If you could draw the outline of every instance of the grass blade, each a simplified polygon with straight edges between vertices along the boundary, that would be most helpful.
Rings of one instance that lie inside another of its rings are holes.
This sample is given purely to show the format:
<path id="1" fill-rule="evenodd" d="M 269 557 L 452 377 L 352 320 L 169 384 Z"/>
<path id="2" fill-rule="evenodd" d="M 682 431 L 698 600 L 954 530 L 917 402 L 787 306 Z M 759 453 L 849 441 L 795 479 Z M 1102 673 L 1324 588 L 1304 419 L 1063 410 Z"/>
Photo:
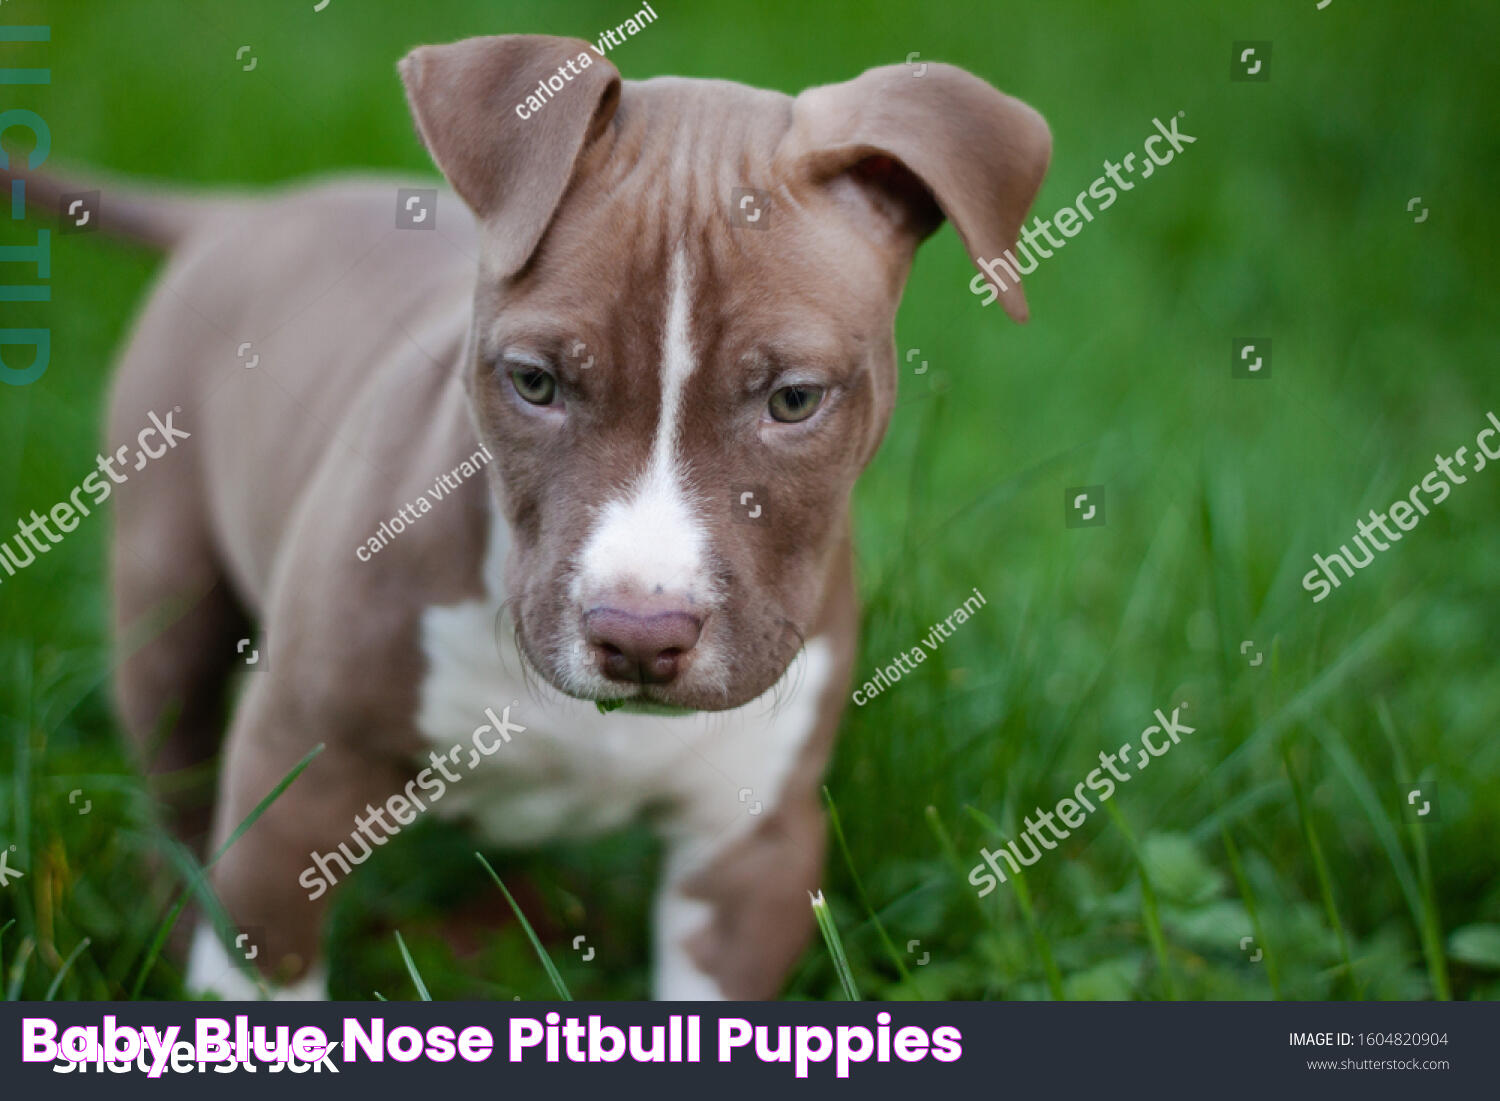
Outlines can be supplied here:
<path id="1" fill-rule="evenodd" d="M 405 965 L 413 981 L 421 1000 L 426 1001 L 432 1001 L 429 991 L 417 969 L 399 930 L 395 930 L 395 937 Z"/>
<path id="2" fill-rule="evenodd" d="M 65 976 L 75 961 L 91 943 L 90 938 L 85 936 L 73 950 L 64 961 L 60 969 L 52 981 L 44 995 L 43 1001 L 52 1001 L 58 991 Z"/>
<path id="3" fill-rule="evenodd" d="M 1374 786 L 1332 725 L 1320 716 L 1309 728 L 1346 779 L 1369 820 L 1374 833 L 1387 854 L 1418 931 L 1435 996 L 1441 1000 L 1451 1000 L 1451 993 L 1439 919 L 1431 887 L 1430 870 L 1426 865 L 1425 835 L 1420 820 L 1413 823 L 1414 845 L 1418 855 L 1419 874 L 1413 873 L 1396 831 Z M 1406 763 L 1398 742 L 1392 741 L 1396 766 L 1400 775 L 1406 775 Z M 1389 716 L 1383 713 L 1380 717 L 1383 728 L 1389 722 Z M 1394 730 L 1387 728 L 1387 736 L 1393 738 Z"/>
<path id="4" fill-rule="evenodd" d="M 1214 775 L 1225 776 L 1247 764 L 1259 748 L 1272 742 L 1299 720 L 1312 713 L 1349 679 L 1377 657 L 1389 640 L 1407 626 L 1419 602 L 1408 596 L 1381 620 L 1362 634 L 1273 715 L 1271 719 L 1261 723 L 1213 768 Z"/>
<path id="5" fill-rule="evenodd" d="M 1329 871 L 1316 830 L 1305 802 L 1302 786 L 1294 770 L 1289 751 L 1283 746 L 1282 753 L 1284 763 L 1292 788 L 1297 812 L 1308 844 L 1326 913 L 1336 935 L 1348 987 L 1356 1001 L 1360 998 L 1346 933 L 1336 905 Z"/>
<path id="6" fill-rule="evenodd" d="M 21 987 L 24 980 L 29 959 L 35 948 L 35 943 L 29 935 L 22 940 L 17 957 L 12 966 L 10 981 L 6 991 L 5 1000 L 10 1001 L 18 1000 Z"/>
<path id="7" fill-rule="evenodd" d="M 543 966 L 560 997 L 564 1000 L 573 1001 L 571 995 L 561 976 L 526 917 L 497 874 L 482 854 L 475 852 L 476 857 L 502 892 L 530 940 Z"/>
<path id="8" fill-rule="evenodd" d="M 1142 885 L 1142 908 L 1149 939 L 1163 976 L 1168 1000 L 1179 1000 L 1180 996 L 1171 964 L 1155 892 L 1138 844 L 1123 815 L 1112 801 L 1103 805 L 1121 831 L 1132 853 Z"/>
<path id="9" fill-rule="evenodd" d="M 1038 922 L 1024 874 L 1016 868 L 1008 880 L 1015 886 L 1014 894 L 1026 925 L 1041 960 L 1048 987 L 1055 1001 L 1064 1001 L 1066 997 L 1059 969 L 1049 943 Z M 1002 842 L 1006 839 L 1004 833 L 995 821 L 973 806 L 966 806 L 965 810 L 987 831 L 994 833 Z"/>
<path id="10" fill-rule="evenodd" d="M 206 864 L 205 869 L 211 868 L 222 858 L 241 836 L 250 829 L 259 818 L 301 774 L 325 748 L 324 743 L 319 743 L 311 749 L 257 805 Z"/>
<path id="11" fill-rule="evenodd" d="M 959 892 L 971 902 L 983 921 L 997 936 L 1003 933 L 1002 924 L 996 912 L 996 907 L 987 905 L 974 891 L 966 890 L 963 885 L 966 880 L 964 863 L 935 807 L 929 803 L 925 809 L 926 820 L 957 883 Z M 998 989 L 1002 996 L 1008 984 L 1013 981 L 1014 976 L 1006 972 L 996 978 L 986 977 L 986 998 L 990 997 L 988 991 Z"/>
<path id="12" fill-rule="evenodd" d="M 1422 907 L 1420 924 L 1423 947 L 1436 997 L 1442 1000 L 1451 1000 L 1452 996 L 1440 920 L 1432 878 L 1424 823 L 1415 819 L 1408 824 L 1417 858 Z M 1377 717 L 1390 745 L 1399 777 L 1404 777 L 1408 783 L 1417 778 L 1411 772 L 1386 702 L 1382 697 L 1377 702 Z"/>
<path id="13" fill-rule="evenodd" d="M 858 899 L 873 924 L 882 943 L 904 981 L 909 982 L 911 977 L 903 958 L 897 951 L 884 926 L 868 899 L 861 880 L 854 866 L 841 824 L 840 818 L 828 787 L 824 784 L 822 791 L 831 826 L 857 894 Z"/>
<path id="14" fill-rule="evenodd" d="M 204 866 L 204 872 L 212 868 L 244 833 L 249 830 L 264 812 L 301 774 L 325 747 L 323 743 L 319 743 L 262 799 Z M 129 1000 L 137 1000 L 146 978 L 154 966 L 191 894 L 190 888 L 184 890 L 161 925 L 147 953 L 145 961 L 139 970 L 129 996 Z"/>
<path id="15" fill-rule="evenodd" d="M 925 809 L 925 816 L 930 828 L 937 839 L 940 847 L 957 880 L 961 885 L 965 880 L 965 871 L 963 861 L 958 852 L 935 807 L 929 804 Z M 983 919 L 994 928 L 998 929 L 999 923 L 994 913 L 972 891 L 963 891 L 966 897 L 970 898 Z"/>
<path id="16" fill-rule="evenodd" d="M 834 966 L 847 1000 L 852 1001 L 861 1000 L 854 982 L 853 976 L 837 930 L 820 889 L 815 895 L 809 892 L 813 912 L 819 928 L 828 947 Z"/>
<path id="17" fill-rule="evenodd" d="M 1229 860 L 1232 872 L 1251 922 L 1256 941 L 1261 945 L 1269 985 L 1274 999 L 1282 1000 L 1274 956 L 1269 950 L 1252 890 L 1236 846 L 1226 825 L 1221 830 L 1221 835 Z"/>

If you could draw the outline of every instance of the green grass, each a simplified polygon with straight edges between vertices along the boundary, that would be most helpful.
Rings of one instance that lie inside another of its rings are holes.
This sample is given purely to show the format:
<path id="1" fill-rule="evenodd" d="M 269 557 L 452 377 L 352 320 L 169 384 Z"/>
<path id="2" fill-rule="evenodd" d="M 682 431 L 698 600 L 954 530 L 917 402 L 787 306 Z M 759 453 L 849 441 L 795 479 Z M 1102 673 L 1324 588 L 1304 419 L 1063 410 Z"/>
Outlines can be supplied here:
<path id="1" fill-rule="evenodd" d="M 793 91 L 918 53 L 966 66 L 1045 113 L 1056 151 L 1036 212 L 1050 215 L 1176 111 L 1197 143 L 1091 223 L 1026 281 L 1033 321 L 1020 328 L 967 292 L 971 270 L 950 227 L 920 251 L 896 325 L 902 394 L 886 442 L 855 494 L 863 633 L 856 674 L 861 681 L 979 588 L 988 603 L 900 685 L 847 714 L 827 786 L 839 814 L 824 889 L 855 987 L 864 998 L 1500 998 L 1500 677 L 1499 472 L 1476 475 L 1371 566 L 1316 606 L 1298 584 L 1312 557 L 1347 540 L 1357 516 L 1395 499 L 1499 410 L 1494 123 L 1493 7 L 1463 0 L 1428 14 L 1389 4 L 990 3 L 968 6 L 773 2 L 729 13 L 708 4 L 656 5 L 661 20 L 611 55 L 627 76 L 715 76 Z M 429 174 L 392 67 L 411 45 L 503 30 L 593 37 L 633 7 L 603 0 L 527 6 L 502 0 L 214 5 L 152 0 L 125 5 L 12 1 L 6 22 L 51 22 L 51 86 L 5 88 L 5 106 L 37 109 L 52 130 L 54 163 L 188 184 L 265 184 L 356 167 Z M 111 707 L 104 570 L 108 517 L 93 517 L 21 576 L 0 582 L 0 848 L 25 876 L 0 888 L 0 990 L 15 998 L 174 998 L 184 991 L 171 961 L 151 962 L 163 915 L 202 875 L 157 832 Z M 336 997 L 426 989 L 442 998 L 639 997 L 649 988 L 649 897 L 657 850 L 642 831 L 504 858 L 530 923 L 511 921 L 461 830 L 426 820 L 390 843 L 342 887 L 329 930 Z M 110 363 L 158 263 L 151 255 L 89 235 L 52 237 L 51 304 L 0 303 L 0 327 L 53 326 L 52 367 L 36 385 L 0 391 L 0 526 L 63 498 L 93 464 Z M 1069 793 L 1107 751 L 1138 735 L 1156 707 L 1187 699 L 1197 729 L 1031 869 L 981 901 L 965 878 L 983 846 Z M 827 949 L 815 942 L 791 975 L 788 997 L 838 999 L 846 991 Z M 1249 334 L 1273 338 L 1272 378 L 1231 381 L 1230 340 Z M 1106 485 L 1106 527 L 1064 527 L 1064 488 Z M 1273 41 L 1270 83 L 1228 80 L 1232 41 Z M 477 944 L 452 942 L 445 916 L 495 905 L 493 932 Z M 1438 818 L 1409 824 L 1400 813 L 1405 783 L 1438 783 Z M 566 947 L 576 930 L 598 949 L 590 963 Z M 246 74 L 233 57 L 247 43 L 260 63 Z M 1405 204 L 1418 195 L 1431 214 L 1417 225 Z"/>
<path id="2" fill-rule="evenodd" d="M 572 1000 L 570 992 L 550 956 L 523 911 L 488 861 L 479 853 L 475 853 L 476 858 L 502 893 L 537 954 L 539 961 L 560 998 L 568 1001 Z"/>
<path id="3" fill-rule="evenodd" d="M 412 958 L 403 938 L 398 930 L 395 934 L 397 946 L 404 964 L 410 975 L 420 1000 L 431 1001 L 432 999 L 428 989 Z"/>
<path id="4" fill-rule="evenodd" d="M 167 914 L 151 943 L 130 992 L 132 997 L 137 997 L 192 894 L 196 894 L 215 919 L 221 934 L 232 927 L 228 917 L 218 905 L 205 875 L 300 775 L 325 746 L 320 743 L 305 755 L 251 811 L 200 870 L 190 855 L 168 838 L 161 843 L 171 849 L 176 864 L 189 884 Z"/>
<path id="5" fill-rule="evenodd" d="M 836 923 L 829 912 L 827 903 L 820 889 L 816 894 L 809 892 L 810 904 L 821 937 L 828 951 L 829 957 L 837 976 L 846 1001 L 861 1001 Z"/>

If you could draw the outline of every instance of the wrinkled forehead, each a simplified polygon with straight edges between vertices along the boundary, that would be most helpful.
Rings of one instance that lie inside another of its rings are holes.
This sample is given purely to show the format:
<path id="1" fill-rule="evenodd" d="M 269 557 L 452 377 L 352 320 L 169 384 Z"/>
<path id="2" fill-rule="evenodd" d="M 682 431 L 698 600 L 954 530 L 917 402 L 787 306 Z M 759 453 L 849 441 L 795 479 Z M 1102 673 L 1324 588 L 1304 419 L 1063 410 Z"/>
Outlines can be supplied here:
<path id="1" fill-rule="evenodd" d="M 610 336 L 638 346 L 613 350 L 630 359 L 661 351 L 674 294 L 685 298 L 693 342 L 699 347 L 768 345 L 767 353 L 821 357 L 847 355 L 849 341 L 890 321 L 899 289 L 886 255 L 864 237 L 830 197 L 801 179 L 783 152 L 793 101 L 784 95 L 725 82 L 663 78 L 626 85 L 610 134 L 588 153 L 528 267 L 494 298 L 494 318 L 484 334 L 495 345 L 520 330 L 591 325 L 608 327 Z M 584 335 L 560 330 L 554 339 L 571 347 Z"/>

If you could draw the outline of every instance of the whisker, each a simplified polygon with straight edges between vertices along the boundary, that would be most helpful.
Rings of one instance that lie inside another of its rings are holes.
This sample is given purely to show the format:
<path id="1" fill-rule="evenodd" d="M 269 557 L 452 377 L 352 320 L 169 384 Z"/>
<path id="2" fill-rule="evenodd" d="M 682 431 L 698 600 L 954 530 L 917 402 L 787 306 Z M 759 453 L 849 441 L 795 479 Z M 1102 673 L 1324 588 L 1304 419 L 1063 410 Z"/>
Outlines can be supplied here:
<path id="1" fill-rule="evenodd" d="M 511 624 L 511 636 L 519 667 L 516 671 L 522 680 L 528 696 L 535 700 L 543 698 L 538 690 L 550 687 L 528 658 L 522 624 L 519 616 L 515 613 L 516 597 L 508 597 L 501 602 L 496 614 L 493 632 L 497 651 L 503 664 L 509 673 L 509 663 L 501 643 L 505 620 L 509 617 Z"/>

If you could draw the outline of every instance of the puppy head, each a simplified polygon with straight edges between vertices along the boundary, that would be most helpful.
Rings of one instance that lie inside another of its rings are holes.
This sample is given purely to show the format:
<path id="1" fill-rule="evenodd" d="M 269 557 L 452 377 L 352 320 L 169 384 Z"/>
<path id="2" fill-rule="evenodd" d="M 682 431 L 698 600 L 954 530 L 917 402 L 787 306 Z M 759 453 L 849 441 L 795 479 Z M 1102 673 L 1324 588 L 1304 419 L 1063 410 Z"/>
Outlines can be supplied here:
<path id="1" fill-rule="evenodd" d="M 1011 249 L 1046 168 L 1051 137 L 1038 114 L 960 69 L 933 64 L 919 77 L 897 65 L 791 97 L 724 82 L 665 78 L 623 84 L 613 66 L 580 40 L 504 35 L 415 50 L 400 65 L 418 131 L 436 162 L 480 222 L 482 243 L 466 381 L 480 433 L 496 457 L 497 497 L 514 535 L 506 577 L 526 658 L 553 686 L 582 699 L 629 700 L 639 706 L 713 710 L 743 705 L 776 683 L 817 621 L 831 560 L 847 538 L 849 491 L 883 436 L 897 392 L 893 320 L 915 247 L 948 217 L 974 260 Z M 1008 313 L 1024 321 L 1025 299 L 1014 284 L 1002 297 Z"/>

